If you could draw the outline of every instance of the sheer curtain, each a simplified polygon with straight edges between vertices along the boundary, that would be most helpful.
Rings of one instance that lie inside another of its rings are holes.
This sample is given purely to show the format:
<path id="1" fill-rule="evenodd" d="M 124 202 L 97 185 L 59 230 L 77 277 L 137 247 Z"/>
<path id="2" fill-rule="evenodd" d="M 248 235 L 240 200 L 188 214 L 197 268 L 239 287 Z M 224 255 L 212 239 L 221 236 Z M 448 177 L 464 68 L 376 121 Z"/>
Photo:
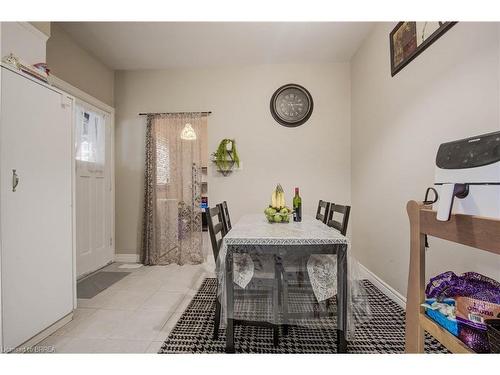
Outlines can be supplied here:
<path id="1" fill-rule="evenodd" d="M 143 234 L 141 260 L 144 265 L 173 264 L 195 264 L 203 262 L 202 240 L 201 201 L 201 143 L 200 139 L 202 126 L 207 126 L 207 115 L 198 113 L 147 115 L 146 145 L 145 192 Z M 196 139 L 182 139 L 181 134 L 187 125 L 191 126 L 196 135 Z"/>

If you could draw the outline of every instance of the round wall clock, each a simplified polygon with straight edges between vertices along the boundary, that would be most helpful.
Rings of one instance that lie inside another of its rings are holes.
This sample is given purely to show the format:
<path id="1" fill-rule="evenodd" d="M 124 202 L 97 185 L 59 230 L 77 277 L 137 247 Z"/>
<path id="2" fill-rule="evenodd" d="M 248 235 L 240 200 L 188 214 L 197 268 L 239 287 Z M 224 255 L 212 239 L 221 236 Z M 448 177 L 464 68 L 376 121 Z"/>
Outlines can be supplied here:
<path id="1" fill-rule="evenodd" d="M 290 127 L 294 127 L 302 125 L 308 120 L 312 113 L 313 107 L 313 100 L 311 94 L 302 86 L 295 84 L 288 84 L 278 88 L 271 98 L 270 105 L 271 114 L 277 122 L 284 126 Z"/>

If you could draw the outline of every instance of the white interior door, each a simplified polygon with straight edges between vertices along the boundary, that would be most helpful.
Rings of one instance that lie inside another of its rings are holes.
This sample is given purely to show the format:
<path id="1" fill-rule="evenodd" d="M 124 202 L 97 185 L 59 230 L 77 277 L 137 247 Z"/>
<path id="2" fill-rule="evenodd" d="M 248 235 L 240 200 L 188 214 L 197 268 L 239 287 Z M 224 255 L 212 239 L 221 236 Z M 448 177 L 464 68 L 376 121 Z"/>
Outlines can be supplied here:
<path id="1" fill-rule="evenodd" d="M 77 257 L 76 262 L 77 276 L 81 277 L 102 267 L 113 260 L 114 254 L 112 239 L 113 218 L 112 214 L 111 135 L 110 115 L 93 109 L 89 105 L 79 103 L 76 107 L 75 133 L 76 181 L 76 250 Z"/>
<path id="2" fill-rule="evenodd" d="M 72 178 L 73 173 L 72 146 L 72 120 L 73 112 L 72 99 L 64 95 L 2 67 L 0 159 L 1 163 L 1 255 L 3 346 L 4 352 L 15 348 L 69 313 L 73 310 L 73 255 Z M 19 179 L 17 187 L 13 192 L 13 172 L 14 168 Z"/>

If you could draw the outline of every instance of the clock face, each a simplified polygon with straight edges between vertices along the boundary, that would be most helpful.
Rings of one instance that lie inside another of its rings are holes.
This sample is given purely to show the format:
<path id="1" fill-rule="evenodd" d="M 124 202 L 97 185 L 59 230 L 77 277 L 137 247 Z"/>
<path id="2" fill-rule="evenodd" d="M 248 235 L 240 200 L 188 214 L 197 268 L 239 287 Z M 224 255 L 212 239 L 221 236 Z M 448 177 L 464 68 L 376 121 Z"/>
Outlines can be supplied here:
<path id="1" fill-rule="evenodd" d="M 313 105 L 313 101 L 311 95 L 304 87 L 294 84 L 288 84 L 279 88 L 272 96 L 270 105 L 272 114 L 276 121 L 282 125 L 290 127 L 293 127 L 301 125 L 307 121 L 312 113 Z"/>

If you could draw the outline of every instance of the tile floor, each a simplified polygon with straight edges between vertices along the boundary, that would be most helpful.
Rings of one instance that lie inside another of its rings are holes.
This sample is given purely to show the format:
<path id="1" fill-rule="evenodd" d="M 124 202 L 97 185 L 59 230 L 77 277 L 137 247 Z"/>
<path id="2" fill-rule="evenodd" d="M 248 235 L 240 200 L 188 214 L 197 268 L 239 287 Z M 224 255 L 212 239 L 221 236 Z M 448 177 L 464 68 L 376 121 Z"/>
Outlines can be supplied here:
<path id="1" fill-rule="evenodd" d="M 41 342 L 37 346 L 53 346 L 56 353 L 156 353 L 195 294 L 205 277 L 213 277 L 215 265 L 209 244 L 207 233 L 204 232 L 203 245 L 207 261 L 200 265 L 176 265 L 144 267 L 136 269 L 119 269 L 120 263 L 113 263 L 102 270 L 109 271 L 132 272 L 124 278 L 91 299 L 79 299 L 72 321 Z"/>

